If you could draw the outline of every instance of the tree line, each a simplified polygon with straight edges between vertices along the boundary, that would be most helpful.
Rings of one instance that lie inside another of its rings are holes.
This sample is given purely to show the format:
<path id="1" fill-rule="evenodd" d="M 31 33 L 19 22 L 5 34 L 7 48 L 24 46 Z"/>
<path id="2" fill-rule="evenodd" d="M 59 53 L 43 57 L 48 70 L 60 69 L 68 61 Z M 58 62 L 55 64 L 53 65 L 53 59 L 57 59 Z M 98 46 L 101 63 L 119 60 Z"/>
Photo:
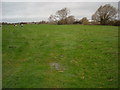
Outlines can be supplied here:
<path id="1" fill-rule="evenodd" d="M 103 6 L 100 6 L 92 16 L 91 15 L 92 21 L 90 21 L 86 18 L 88 17 L 83 17 L 83 18 L 79 20 L 75 19 L 75 16 L 71 15 L 69 17 L 70 11 L 68 8 L 64 8 L 60 10 L 59 10 L 54 14 L 56 15 L 50 15 L 48 19 L 50 24 L 56 24 L 60 25 L 69 24 L 82 24 L 86 25 L 90 24 L 97 25 L 95 24 L 106 25 L 112 25 L 119 26 L 120 24 L 120 20 L 118 20 L 117 13 L 118 15 L 118 10 L 114 7 L 109 4 L 107 4 Z"/>
<path id="2" fill-rule="evenodd" d="M 56 11 L 57 12 L 53 15 L 50 15 L 48 19 L 48 21 L 31 22 L 26 22 L 12 23 L 2 22 L 3 26 L 5 24 L 11 25 L 12 24 L 55 24 L 59 25 L 72 24 L 76 24 L 91 25 L 107 25 L 120 26 L 120 21 L 118 17 L 119 10 L 118 10 L 114 7 L 109 4 L 105 4 L 107 5 L 100 6 L 96 11 L 91 17 L 92 18 L 91 21 L 86 18 L 88 17 L 82 17 L 84 18 L 77 20 L 79 19 L 74 18 L 76 17 L 72 15 L 70 15 L 70 10 L 68 8 L 64 8 L 60 10 Z"/>

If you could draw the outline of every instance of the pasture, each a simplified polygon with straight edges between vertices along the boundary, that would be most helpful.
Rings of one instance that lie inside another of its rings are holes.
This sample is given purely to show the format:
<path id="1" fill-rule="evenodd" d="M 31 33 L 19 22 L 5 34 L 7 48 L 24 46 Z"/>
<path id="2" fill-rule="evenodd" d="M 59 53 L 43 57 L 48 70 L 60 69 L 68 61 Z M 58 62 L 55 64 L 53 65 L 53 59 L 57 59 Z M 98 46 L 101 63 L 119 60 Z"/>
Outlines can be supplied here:
<path id="1" fill-rule="evenodd" d="M 2 36 L 2 60 L 3 74 L 2 72 L 3 78 L 3 83 L 2 81 L 3 88 L 117 88 L 118 86 L 118 27 L 114 26 L 110 26 L 78 25 L 24 25 L 24 27 L 20 27 L 19 25 L 15 27 L 12 25 L 3 25 Z"/>

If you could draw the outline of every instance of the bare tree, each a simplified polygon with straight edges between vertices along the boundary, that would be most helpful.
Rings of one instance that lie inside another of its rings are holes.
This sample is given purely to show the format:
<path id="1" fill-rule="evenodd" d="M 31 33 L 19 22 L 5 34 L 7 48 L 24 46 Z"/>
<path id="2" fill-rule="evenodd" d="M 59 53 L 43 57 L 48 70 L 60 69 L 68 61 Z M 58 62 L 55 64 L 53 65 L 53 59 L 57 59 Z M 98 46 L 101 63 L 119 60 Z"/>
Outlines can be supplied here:
<path id="1" fill-rule="evenodd" d="M 50 15 L 49 19 L 48 17 L 50 23 L 54 23 L 53 24 L 55 23 L 60 24 L 67 24 L 67 18 L 70 12 L 70 10 L 66 8 L 64 8 L 62 9 L 57 11 L 55 15 Z M 72 19 L 74 17 L 70 16 L 69 19 L 71 18 Z"/>
<path id="2" fill-rule="evenodd" d="M 57 20 L 55 15 L 50 15 L 48 19 L 50 23 L 54 24 L 57 23 Z"/>
<path id="3" fill-rule="evenodd" d="M 105 25 L 106 24 L 110 21 L 115 19 L 116 18 L 117 10 L 116 8 L 108 4 L 107 4 L 103 6 L 101 6 L 99 7 L 96 12 L 92 15 L 92 19 L 96 21 L 101 22 L 99 23 Z"/>
<path id="4" fill-rule="evenodd" d="M 60 19 L 58 20 L 63 20 L 67 18 L 67 17 L 70 12 L 70 10 L 66 8 L 64 8 L 62 9 L 57 11 L 56 13 L 56 17 Z"/>

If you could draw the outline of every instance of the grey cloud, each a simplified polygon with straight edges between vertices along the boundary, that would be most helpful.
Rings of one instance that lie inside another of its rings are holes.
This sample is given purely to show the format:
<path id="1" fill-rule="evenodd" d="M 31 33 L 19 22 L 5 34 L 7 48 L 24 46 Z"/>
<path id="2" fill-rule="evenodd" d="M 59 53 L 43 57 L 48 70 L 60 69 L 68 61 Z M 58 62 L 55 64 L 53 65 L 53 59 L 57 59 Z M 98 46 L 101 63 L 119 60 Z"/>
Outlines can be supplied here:
<path id="1" fill-rule="evenodd" d="M 61 9 L 65 7 L 69 8 L 71 12 L 71 15 L 73 15 L 77 18 L 79 19 L 83 17 L 86 17 L 90 19 L 92 14 L 93 14 L 100 5 L 109 4 L 106 2 L 52 2 L 54 3 L 50 2 L 3 2 L 2 5 L 2 14 L 3 18 L 2 21 L 12 22 L 29 21 L 33 21 L 48 20 L 48 18 L 51 14 L 55 14 L 56 11 Z M 108 3 L 114 6 L 114 7 L 118 8 L 117 2 L 112 2 L 110 3 L 110 2 Z"/>

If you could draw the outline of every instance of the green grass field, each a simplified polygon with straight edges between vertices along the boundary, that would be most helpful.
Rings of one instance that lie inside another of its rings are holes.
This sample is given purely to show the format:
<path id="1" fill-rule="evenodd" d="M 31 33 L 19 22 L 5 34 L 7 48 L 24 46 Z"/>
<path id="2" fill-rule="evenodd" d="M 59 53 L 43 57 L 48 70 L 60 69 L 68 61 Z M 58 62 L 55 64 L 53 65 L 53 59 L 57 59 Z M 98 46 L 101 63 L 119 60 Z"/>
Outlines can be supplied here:
<path id="1" fill-rule="evenodd" d="M 20 27 L 20 26 L 15 27 L 11 25 L 3 25 L 3 29 L 2 34 L 3 34 L 2 43 L 3 67 L 3 88 L 117 88 L 118 86 L 118 27 L 112 26 L 101 26 L 79 25 L 24 25 L 24 27 Z"/>

